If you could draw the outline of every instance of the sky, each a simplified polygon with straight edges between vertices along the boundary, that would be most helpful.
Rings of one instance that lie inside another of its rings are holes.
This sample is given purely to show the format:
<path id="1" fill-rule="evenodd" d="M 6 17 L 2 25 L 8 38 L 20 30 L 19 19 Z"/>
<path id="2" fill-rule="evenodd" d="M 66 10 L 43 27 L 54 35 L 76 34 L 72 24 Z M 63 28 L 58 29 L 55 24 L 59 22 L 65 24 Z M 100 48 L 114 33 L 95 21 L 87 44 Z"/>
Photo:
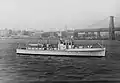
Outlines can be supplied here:
<path id="1" fill-rule="evenodd" d="M 0 0 L 0 29 L 6 28 L 11 29 L 19 29 L 32 30 L 34 29 L 47 31 L 52 30 L 60 30 L 65 29 L 65 25 L 67 28 L 68 29 L 74 29 L 89 28 L 88 26 L 92 24 L 94 24 L 101 20 L 102 20 L 112 15 L 114 16 L 117 15 L 119 16 L 119 11 L 118 11 L 120 7 L 119 4 L 120 1 L 118 0 Z"/>

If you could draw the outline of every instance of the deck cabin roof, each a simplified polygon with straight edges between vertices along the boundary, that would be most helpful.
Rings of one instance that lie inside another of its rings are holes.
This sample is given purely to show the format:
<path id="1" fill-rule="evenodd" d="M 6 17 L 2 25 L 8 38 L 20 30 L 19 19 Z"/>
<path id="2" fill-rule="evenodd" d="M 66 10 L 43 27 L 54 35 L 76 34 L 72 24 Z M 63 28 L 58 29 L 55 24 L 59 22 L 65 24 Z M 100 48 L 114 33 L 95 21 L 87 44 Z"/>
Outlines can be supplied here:
<path id="1" fill-rule="evenodd" d="M 36 43 L 45 44 L 49 43 L 50 44 L 58 44 L 59 40 L 59 39 L 54 38 L 50 38 L 48 39 L 42 39 L 35 41 L 34 40 L 29 42 L 29 43 L 36 44 Z M 94 44 L 101 43 L 101 41 L 100 40 L 96 41 L 98 40 L 71 40 L 74 44 L 83 45 L 93 45 Z M 68 39 L 67 39 L 65 40 L 70 40 Z"/>

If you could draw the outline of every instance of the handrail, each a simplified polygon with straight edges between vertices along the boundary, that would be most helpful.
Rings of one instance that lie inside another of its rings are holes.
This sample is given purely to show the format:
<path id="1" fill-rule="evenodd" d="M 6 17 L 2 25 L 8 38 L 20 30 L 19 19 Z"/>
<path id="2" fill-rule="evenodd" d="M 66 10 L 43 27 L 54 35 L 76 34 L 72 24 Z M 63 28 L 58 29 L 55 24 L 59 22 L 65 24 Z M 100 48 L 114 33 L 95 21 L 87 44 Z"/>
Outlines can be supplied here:
<path id="1" fill-rule="evenodd" d="M 99 42 L 98 44 L 99 46 L 103 48 L 103 47 Z"/>

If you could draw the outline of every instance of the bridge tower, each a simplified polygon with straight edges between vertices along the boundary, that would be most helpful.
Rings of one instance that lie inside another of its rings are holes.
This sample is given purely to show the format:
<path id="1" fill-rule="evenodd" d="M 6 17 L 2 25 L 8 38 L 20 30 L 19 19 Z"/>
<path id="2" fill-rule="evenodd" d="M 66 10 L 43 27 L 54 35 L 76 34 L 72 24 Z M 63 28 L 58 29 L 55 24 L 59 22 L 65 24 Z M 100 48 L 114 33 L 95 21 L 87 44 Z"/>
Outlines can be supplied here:
<path id="1" fill-rule="evenodd" d="M 109 39 L 111 40 L 115 40 L 115 36 L 114 25 L 114 16 L 110 16 L 109 29 Z"/>

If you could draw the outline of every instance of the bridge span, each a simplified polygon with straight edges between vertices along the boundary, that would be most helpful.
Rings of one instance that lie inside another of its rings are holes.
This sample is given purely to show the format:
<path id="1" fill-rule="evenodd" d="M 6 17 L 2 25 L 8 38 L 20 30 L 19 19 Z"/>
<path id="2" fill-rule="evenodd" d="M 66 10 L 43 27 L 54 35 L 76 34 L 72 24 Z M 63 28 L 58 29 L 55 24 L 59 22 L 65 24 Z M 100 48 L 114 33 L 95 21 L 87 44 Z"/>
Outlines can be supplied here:
<path id="1" fill-rule="evenodd" d="M 77 29 L 73 31 L 75 32 L 109 32 L 109 28 L 101 28 L 97 29 L 91 28 L 93 29 Z M 116 27 L 112 30 L 115 31 L 120 31 L 120 27 Z"/>
<path id="2" fill-rule="evenodd" d="M 78 33 L 85 32 L 87 35 L 88 33 L 89 32 L 97 32 L 98 37 L 100 37 L 100 32 L 109 32 L 109 38 L 110 40 L 114 40 L 115 38 L 115 31 L 120 31 L 120 27 L 114 27 L 114 16 L 110 16 L 110 18 L 109 27 L 107 28 L 101 28 L 97 29 L 93 28 L 87 29 L 78 29 L 74 30 L 74 36 L 77 37 L 78 37 Z"/>

